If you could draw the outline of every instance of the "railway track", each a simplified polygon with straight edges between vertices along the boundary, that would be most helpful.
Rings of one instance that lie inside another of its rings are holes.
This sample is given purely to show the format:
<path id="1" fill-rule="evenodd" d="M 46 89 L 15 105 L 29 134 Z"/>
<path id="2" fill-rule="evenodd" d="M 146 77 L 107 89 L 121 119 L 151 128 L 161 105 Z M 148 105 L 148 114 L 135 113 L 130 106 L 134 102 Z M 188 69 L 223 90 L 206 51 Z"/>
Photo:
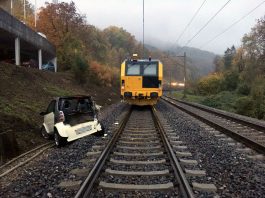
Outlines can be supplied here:
<path id="1" fill-rule="evenodd" d="M 20 167 L 21 167 L 35 159 L 37 157 L 45 151 L 50 148 L 54 146 L 54 143 L 45 143 L 40 146 L 29 151 L 25 153 L 24 153 L 13 159 L 8 162 L 0 167 L 0 179 L 5 176 L 6 176 Z"/>
<path id="2" fill-rule="evenodd" d="M 246 119 L 245 117 L 236 115 L 231 113 L 227 113 L 223 111 L 217 110 L 192 103 L 185 102 L 177 100 L 163 95 L 162 99 L 168 103 L 189 114 L 195 117 L 208 125 L 209 125 L 227 135 L 251 148 L 264 155 L 265 153 L 265 125 L 263 122 L 252 119 Z"/>
<path id="3" fill-rule="evenodd" d="M 77 198 L 84 197 L 122 196 L 135 196 L 154 197 L 152 196 L 194 197 L 193 189 L 186 178 L 187 174 L 187 170 L 183 168 L 179 160 L 176 156 L 176 151 L 174 148 L 186 147 L 180 146 L 181 142 L 178 136 L 168 128 L 164 129 L 165 125 L 159 119 L 155 109 L 132 109 L 121 123 L 119 127 L 98 158 L 86 179 L 81 186 L 75 197 Z M 199 175 L 202 171 L 198 170 L 191 174 Z M 186 163 L 193 160 L 182 160 Z M 181 154 L 185 154 L 185 152 L 177 152 Z"/>

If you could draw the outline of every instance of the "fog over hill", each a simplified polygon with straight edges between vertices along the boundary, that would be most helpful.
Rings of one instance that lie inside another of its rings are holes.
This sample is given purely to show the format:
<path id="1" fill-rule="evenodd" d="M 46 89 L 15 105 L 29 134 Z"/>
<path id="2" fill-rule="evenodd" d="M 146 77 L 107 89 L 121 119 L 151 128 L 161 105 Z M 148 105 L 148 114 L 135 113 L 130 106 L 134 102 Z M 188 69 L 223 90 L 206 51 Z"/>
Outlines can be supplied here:
<path id="1" fill-rule="evenodd" d="M 184 52 L 186 52 L 187 60 L 187 67 L 189 68 L 190 72 L 190 76 L 192 76 L 196 78 L 202 76 L 206 75 L 209 73 L 214 71 L 214 59 L 216 56 L 216 54 L 212 52 L 206 51 L 191 47 L 182 47 L 177 45 L 173 45 L 172 43 L 160 41 L 158 40 L 153 39 L 147 41 L 146 47 L 151 50 L 158 49 L 163 51 L 167 53 L 168 55 L 173 57 L 177 55 L 183 55 Z"/>

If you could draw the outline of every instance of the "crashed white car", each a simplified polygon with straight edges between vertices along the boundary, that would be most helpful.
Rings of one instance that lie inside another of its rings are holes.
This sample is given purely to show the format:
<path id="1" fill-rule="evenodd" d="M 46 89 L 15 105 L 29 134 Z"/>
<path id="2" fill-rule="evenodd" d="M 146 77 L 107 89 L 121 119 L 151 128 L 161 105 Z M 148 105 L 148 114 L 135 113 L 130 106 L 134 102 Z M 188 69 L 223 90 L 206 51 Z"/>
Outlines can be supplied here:
<path id="1" fill-rule="evenodd" d="M 98 107 L 93 101 L 90 96 L 71 96 L 67 97 L 58 97 L 51 101 L 46 111 L 47 112 L 41 112 L 40 115 L 44 116 L 44 122 L 41 129 L 41 135 L 46 139 L 50 139 L 53 135 L 57 147 L 63 146 L 67 141 L 69 142 L 83 137 L 89 135 L 93 134 L 100 135 L 104 135 L 104 130 L 103 126 L 99 122 L 97 116 Z"/>

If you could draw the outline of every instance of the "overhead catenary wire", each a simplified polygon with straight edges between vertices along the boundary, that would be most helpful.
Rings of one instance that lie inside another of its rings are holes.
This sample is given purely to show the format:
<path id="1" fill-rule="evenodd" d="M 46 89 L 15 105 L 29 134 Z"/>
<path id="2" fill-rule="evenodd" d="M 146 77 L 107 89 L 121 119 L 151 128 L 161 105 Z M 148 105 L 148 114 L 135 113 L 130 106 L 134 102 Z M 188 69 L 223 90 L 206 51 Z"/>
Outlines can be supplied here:
<path id="1" fill-rule="evenodd" d="M 189 22 L 185 27 L 181 33 L 176 41 L 177 44 L 181 38 L 184 34 L 195 18 L 198 14 L 201 9 L 207 0 L 204 0 L 193 16 Z"/>
<path id="2" fill-rule="evenodd" d="M 199 49 L 200 49 L 206 46 L 212 42 L 220 36 L 226 32 L 241 21 L 248 16 L 258 8 L 264 3 L 265 3 L 265 1 L 263 1 L 260 3 L 254 8 L 246 14 L 239 19 L 233 23 L 220 33 L 215 36 L 211 39 L 200 46 Z"/>
<path id="3" fill-rule="evenodd" d="M 144 28 L 144 13 L 145 15 L 144 11 L 145 7 L 144 9 L 144 0 L 143 1 L 143 33 L 142 38 L 143 36 L 142 40 L 143 38 L 143 58 L 142 56 L 143 60 L 145 56 L 145 46 L 144 33 L 145 35 Z"/>
<path id="4" fill-rule="evenodd" d="M 209 23 L 223 10 L 231 1 L 232 0 L 228 0 L 213 16 L 199 29 L 200 30 L 196 32 L 191 39 L 188 40 L 179 51 L 180 53 L 185 46 L 187 47 L 190 42 L 197 36 L 198 36 L 201 31 L 208 26 Z M 178 52 L 177 54 L 179 54 Z"/>

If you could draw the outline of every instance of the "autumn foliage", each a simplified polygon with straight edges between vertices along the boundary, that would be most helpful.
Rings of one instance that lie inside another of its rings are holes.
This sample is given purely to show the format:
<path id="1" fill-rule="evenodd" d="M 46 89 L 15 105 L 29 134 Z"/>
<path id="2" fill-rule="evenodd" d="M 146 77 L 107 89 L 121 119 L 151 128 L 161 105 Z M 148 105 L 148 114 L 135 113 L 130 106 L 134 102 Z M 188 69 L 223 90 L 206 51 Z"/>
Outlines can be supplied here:
<path id="1" fill-rule="evenodd" d="M 200 94 L 209 96 L 214 95 L 222 95 L 222 93 L 236 95 L 237 99 L 233 101 L 235 112 L 245 115 L 255 117 L 261 119 L 265 119 L 265 17 L 262 17 L 252 29 L 250 33 L 244 35 L 241 46 L 237 48 L 233 46 L 226 49 L 223 56 L 216 57 L 214 62 L 216 67 L 216 72 L 201 79 L 197 84 L 197 90 Z"/>
<path id="2" fill-rule="evenodd" d="M 86 18 L 77 12 L 74 2 L 68 3 L 63 2 L 58 4 L 54 4 L 46 3 L 46 6 L 42 8 L 40 14 L 39 12 L 37 30 L 44 33 L 51 42 L 56 45 L 59 66 L 59 70 L 64 71 L 68 70 L 73 71 L 79 83 L 86 82 L 86 78 L 91 78 L 98 84 L 110 86 L 118 84 L 119 69 L 121 62 L 139 48 L 139 44 L 131 34 L 124 30 L 124 29 L 112 26 L 102 31 L 92 25 L 88 24 Z M 86 64 L 75 64 L 77 59 L 80 63 L 86 62 Z"/>

